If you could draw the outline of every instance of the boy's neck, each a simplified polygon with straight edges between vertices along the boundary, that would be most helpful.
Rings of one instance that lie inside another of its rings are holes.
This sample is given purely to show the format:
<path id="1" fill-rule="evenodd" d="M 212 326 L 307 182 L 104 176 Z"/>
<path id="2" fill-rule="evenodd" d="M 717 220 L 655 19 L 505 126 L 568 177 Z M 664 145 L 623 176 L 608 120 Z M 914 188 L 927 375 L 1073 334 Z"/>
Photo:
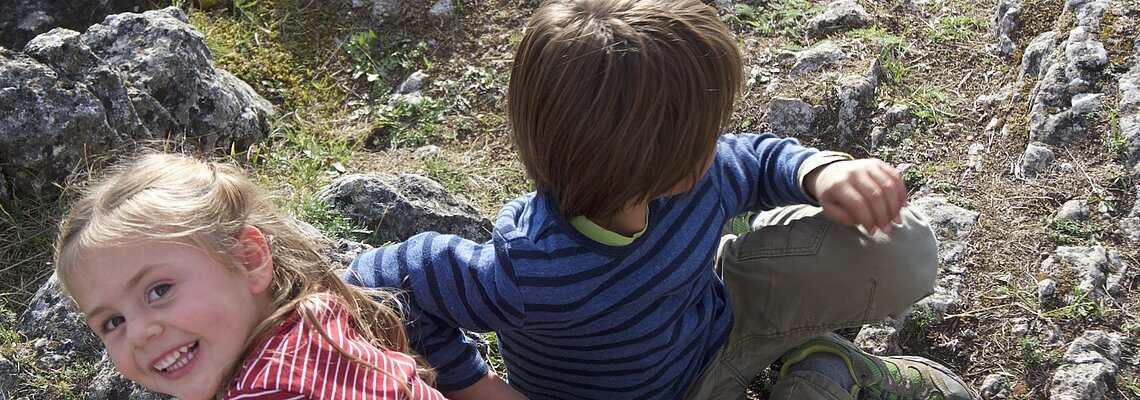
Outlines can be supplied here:
<path id="1" fill-rule="evenodd" d="M 632 205 L 610 216 L 604 218 L 588 217 L 594 223 L 607 230 L 624 236 L 631 237 L 646 228 L 646 215 L 648 208 L 648 202 Z"/>

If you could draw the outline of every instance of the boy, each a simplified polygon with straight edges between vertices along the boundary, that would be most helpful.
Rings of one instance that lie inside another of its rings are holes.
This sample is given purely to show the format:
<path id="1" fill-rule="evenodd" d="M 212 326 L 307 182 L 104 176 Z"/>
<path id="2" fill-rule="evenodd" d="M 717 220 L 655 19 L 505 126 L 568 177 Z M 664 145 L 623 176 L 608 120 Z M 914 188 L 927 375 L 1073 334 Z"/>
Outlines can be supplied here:
<path id="1" fill-rule="evenodd" d="M 735 40 L 711 8 L 696 0 L 562 0 L 546 2 L 532 16 L 515 58 L 508 93 L 508 113 L 519 154 L 536 190 L 507 204 L 498 214 L 492 240 L 484 244 L 431 232 L 361 255 L 346 279 L 364 286 L 387 286 L 405 289 L 411 341 L 439 372 L 438 386 L 450 398 L 513 398 L 521 393 L 533 399 L 743 398 L 749 381 L 783 355 L 783 367 L 773 398 L 843 398 L 897 395 L 914 397 L 966 399 L 972 396 L 959 378 L 926 359 L 869 357 L 829 330 L 881 320 L 930 293 L 936 272 L 936 242 L 925 220 L 904 209 L 907 191 L 894 169 L 880 160 L 853 160 L 839 153 L 822 152 L 770 135 L 721 136 L 741 84 L 742 64 Z M 495 331 L 510 381 L 509 387 L 492 374 L 460 330 Z M 723 228 L 735 214 L 772 209 L 754 221 L 755 231 L 721 238 Z"/>

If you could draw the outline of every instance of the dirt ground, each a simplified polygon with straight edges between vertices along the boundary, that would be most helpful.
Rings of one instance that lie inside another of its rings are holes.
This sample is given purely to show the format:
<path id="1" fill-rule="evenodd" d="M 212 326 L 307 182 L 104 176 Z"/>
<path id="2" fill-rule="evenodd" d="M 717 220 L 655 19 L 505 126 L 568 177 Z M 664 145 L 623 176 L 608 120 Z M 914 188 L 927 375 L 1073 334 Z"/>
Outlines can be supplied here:
<path id="1" fill-rule="evenodd" d="M 815 0 L 749 0 L 721 6 L 721 14 L 740 39 L 749 78 L 729 131 L 771 131 L 765 119 L 772 97 L 792 97 L 833 108 L 838 77 L 863 74 L 876 60 L 885 72 L 869 118 L 876 122 L 892 104 L 910 107 L 914 132 L 887 135 L 877 147 L 871 147 L 870 126 L 849 139 L 830 131 L 799 137 L 806 144 L 915 166 L 907 180 L 914 195 L 937 195 L 980 215 L 963 260 L 956 267 L 967 269 L 959 306 L 944 319 L 903 329 L 902 352 L 942 360 L 977 389 L 988 375 L 1002 375 L 1007 382 L 1009 399 L 1048 399 L 1048 384 L 1069 342 L 1091 328 L 1119 333 L 1125 338 L 1123 359 L 1108 392 L 1108 399 L 1140 399 L 1140 356 L 1137 352 L 1140 307 L 1137 244 L 1119 233 L 1115 223 L 1133 208 L 1137 183 L 1126 174 L 1110 143 L 1116 127 L 1116 77 L 1136 60 L 1132 47 L 1140 4 L 1125 0 L 1097 34 L 1108 50 L 1111 64 L 1105 71 L 1105 107 L 1091 123 L 1091 134 L 1058 151 L 1053 166 L 1033 181 L 1017 177 L 1013 171 L 1028 143 L 1028 103 L 1008 97 L 992 105 L 978 98 L 999 94 L 1006 87 L 1024 95 L 1032 91 L 1034 79 L 1019 81 L 1021 49 L 1038 33 L 1072 27 L 1073 15 L 1062 12 L 1063 0 L 1026 0 L 1022 26 L 1013 36 L 1019 49 L 1010 60 L 996 55 L 993 21 L 998 0 L 910 1 L 859 1 L 874 19 L 871 28 L 835 34 L 828 38 L 843 50 L 844 59 L 819 71 L 792 79 L 780 56 L 819 44 L 804 37 L 808 18 L 823 11 L 827 2 Z M 443 21 L 428 15 L 429 2 L 402 0 L 402 15 L 377 26 L 369 20 L 367 8 L 353 8 L 347 1 L 265 0 L 249 5 L 190 11 L 191 19 L 207 37 L 217 64 L 243 78 L 317 139 L 346 141 L 356 150 L 328 176 L 356 172 L 418 173 L 433 177 L 492 217 L 503 202 L 528 190 L 512 149 L 504 112 L 504 94 L 513 52 L 537 0 L 456 0 L 455 16 Z M 1129 293 L 1123 302 L 1107 300 L 1067 307 L 1036 305 L 1038 266 L 1059 245 L 1095 245 L 1115 250 L 1132 266 L 1124 285 Z M 352 74 L 363 65 L 346 51 L 354 36 L 370 29 L 379 37 L 394 39 L 401 56 L 372 47 L 374 58 L 399 58 L 383 80 L 393 87 L 418 68 L 428 74 L 430 83 L 423 93 L 444 105 L 431 122 L 404 114 L 394 116 L 376 111 L 392 87 L 377 88 Z M 1070 199 L 1085 199 L 1101 211 L 1082 229 L 1059 228 L 1050 222 L 1060 206 Z M 396 131 L 427 139 L 414 145 L 390 146 Z M 415 154 L 421 143 L 438 146 L 438 154 L 427 159 Z M 981 144 L 981 163 L 970 164 L 969 147 Z M 752 398 L 763 398 L 764 380 L 758 380 Z M 1027 333 L 1010 329 L 1017 322 L 1029 325 Z"/>

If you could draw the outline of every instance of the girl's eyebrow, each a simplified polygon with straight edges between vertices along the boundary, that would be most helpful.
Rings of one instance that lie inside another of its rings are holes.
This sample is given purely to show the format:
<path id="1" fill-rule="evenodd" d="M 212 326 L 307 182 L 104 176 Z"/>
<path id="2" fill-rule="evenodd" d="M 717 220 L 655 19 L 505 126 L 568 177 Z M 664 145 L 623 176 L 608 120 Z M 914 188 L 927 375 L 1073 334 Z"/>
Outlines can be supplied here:
<path id="1" fill-rule="evenodd" d="M 131 291 L 152 271 L 164 264 L 149 264 L 142 266 L 127 282 L 127 291 Z M 102 305 L 98 305 L 88 312 L 84 311 L 85 319 L 89 321 L 93 318 L 107 311 L 106 307 Z"/>

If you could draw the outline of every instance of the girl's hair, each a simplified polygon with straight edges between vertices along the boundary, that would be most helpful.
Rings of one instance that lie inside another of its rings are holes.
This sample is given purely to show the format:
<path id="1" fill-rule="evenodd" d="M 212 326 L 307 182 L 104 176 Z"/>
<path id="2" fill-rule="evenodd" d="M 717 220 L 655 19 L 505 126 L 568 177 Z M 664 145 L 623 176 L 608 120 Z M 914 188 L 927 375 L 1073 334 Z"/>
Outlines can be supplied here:
<path id="1" fill-rule="evenodd" d="M 236 236 L 245 226 L 257 227 L 267 238 L 274 268 L 271 290 L 273 313 L 256 328 L 245 345 L 247 350 L 294 311 L 298 311 L 339 352 L 348 355 L 330 339 L 317 320 L 315 307 L 320 296 L 332 295 L 342 302 L 356 329 L 378 347 L 414 355 L 406 335 L 396 296 L 389 292 L 348 286 L 333 272 L 315 239 L 304 235 L 293 218 L 287 216 L 274 205 L 263 190 L 249 179 L 240 167 L 228 163 L 205 162 L 184 155 L 166 154 L 147 154 L 126 165 L 117 167 L 107 179 L 89 189 L 74 203 L 62 222 L 56 249 L 56 271 L 64 287 L 80 263 L 86 250 L 134 244 L 146 241 L 190 240 L 222 264 L 242 272 L 231 250 L 239 243 Z M 417 356 L 421 376 L 430 383 L 435 376 Z M 229 378 L 217 390 L 223 394 L 232 382 Z M 362 359 L 350 356 L 356 362 L 380 370 Z"/>
<path id="2" fill-rule="evenodd" d="M 634 202 L 650 200 L 668 192 L 682 182 L 695 182 L 704 173 L 730 115 L 742 81 L 742 63 L 736 40 L 718 16 L 715 9 L 697 0 L 553 0 L 545 2 L 532 16 L 515 57 L 507 93 L 508 115 L 521 159 L 538 192 L 550 195 L 566 218 L 581 215 L 600 217 L 610 216 Z"/>

